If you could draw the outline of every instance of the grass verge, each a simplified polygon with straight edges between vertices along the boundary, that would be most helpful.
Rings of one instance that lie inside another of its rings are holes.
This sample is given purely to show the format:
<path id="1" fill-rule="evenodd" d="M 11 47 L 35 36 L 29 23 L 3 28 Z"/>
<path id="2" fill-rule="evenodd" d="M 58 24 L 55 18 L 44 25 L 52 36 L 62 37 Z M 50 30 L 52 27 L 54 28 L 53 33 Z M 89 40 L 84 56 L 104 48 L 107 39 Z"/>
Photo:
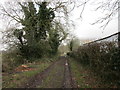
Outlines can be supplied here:
<path id="1" fill-rule="evenodd" d="M 75 80 L 78 86 L 78 87 L 83 88 L 89 88 L 90 86 L 86 83 L 85 82 L 85 78 L 84 80 L 85 75 L 86 74 L 82 72 L 84 71 L 80 71 L 84 69 L 75 61 L 76 60 L 71 59 L 70 61 L 71 71 L 74 77 L 73 77 Z"/>
<path id="2" fill-rule="evenodd" d="M 92 71 L 91 69 L 90 71 L 90 68 L 83 66 L 77 61 L 73 59 L 70 59 L 71 71 L 73 76 L 73 80 L 74 78 L 76 82 L 78 86 L 78 87 L 83 88 L 115 88 L 115 86 L 113 86 L 113 85 L 109 83 L 109 84 L 104 81 L 99 77 L 95 75 Z"/>
<path id="3" fill-rule="evenodd" d="M 51 63 L 52 62 L 47 62 L 47 60 L 45 61 L 38 61 L 33 63 L 25 64 L 32 68 L 33 68 L 35 69 L 31 71 L 17 72 L 19 73 L 9 74 L 3 74 L 2 80 L 3 78 L 2 84 L 2 88 L 16 88 L 20 86 L 26 82 L 27 82 L 29 78 L 37 74 L 38 73 L 39 73 L 45 70 Z"/>

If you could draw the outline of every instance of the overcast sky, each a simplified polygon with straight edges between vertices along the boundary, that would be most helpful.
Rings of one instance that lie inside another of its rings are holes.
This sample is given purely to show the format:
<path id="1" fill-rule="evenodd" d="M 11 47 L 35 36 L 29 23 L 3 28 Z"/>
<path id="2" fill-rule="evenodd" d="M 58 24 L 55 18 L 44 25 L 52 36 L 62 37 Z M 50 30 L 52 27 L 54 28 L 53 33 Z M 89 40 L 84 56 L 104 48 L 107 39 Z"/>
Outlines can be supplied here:
<path id="1" fill-rule="evenodd" d="M 82 16 L 83 16 L 81 21 L 81 19 L 77 19 L 80 17 L 80 11 L 82 7 L 76 8 L 75 9 L 72 14 L 71 17 L 71 19 L 75 22 L 76 28 L 74 32 L 75 34 L 76 35 L 80 38 L 96 38 L 96 39 L 100 38 L 105 37 L 114 33 L 118 32 L 118 15 L 116 15 L 113 19 L 103 31 L 103 28 L 100 28 L 101 24 L 91 25 L 91 23 L 95 22 L 99 17 L 103 17 L 104 15 L 101 11 L 100 13 L 100 9 L 99 11 L 95 11 L 96 6 L 92 5 L 90 1 L 86 6 Z"/>
<path id="2" fill-rule="evenodd" d="M 98 18 L 104 16 L 102 15 L 104 14 L 99 11 L 94 11 L 95 7 L 94 5 L 91 5 L 91 2 L 87 4 L 83 13 L 82 18 L 81 20 L 80 18 L 80 14 L 82 7 L 76 8 L 74 9 L 70 15 L 70 19 L 74 22 L 75 26 L 75 30 L 74 30 L 71 32 L 80 39 L 89 39 L 93 38 L 91 39 L 96 39 L 100 38 L 105 37 L 114 33 L 118 32 L 118 21 L 117 14 L 114 18 L 108 25 L 105 29 L 104 31 L 101 27 L 100 29 L 100 24 L 92 25 L 90 24 L 96 21 L 97 19 Z M 4 22 L 0 20 L 0 30 L 6 29 L 5 28 L 5 22 Z M 0 0 L 0 3 L 2 3 L 8 0 Z M 0 33 L 0 38 L 2 37 Z M 1 49 L 1 44 L 0 47 Z M 1 42 L 1 38 L 0 40 Z"/>

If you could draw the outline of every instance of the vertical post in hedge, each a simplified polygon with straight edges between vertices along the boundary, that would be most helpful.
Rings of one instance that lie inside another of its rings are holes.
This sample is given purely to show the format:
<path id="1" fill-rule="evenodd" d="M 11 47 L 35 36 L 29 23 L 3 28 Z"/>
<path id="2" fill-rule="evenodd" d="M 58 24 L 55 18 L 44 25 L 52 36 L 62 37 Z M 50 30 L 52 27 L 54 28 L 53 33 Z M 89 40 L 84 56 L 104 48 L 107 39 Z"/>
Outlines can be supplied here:
<path id="1" fill-rule="evenodd" d="M 118 46 L 120 49 L 120 31 L 118 34 Z"/>
<path id="2" fill-rule="evenodd" d="M 120 2 L 118 2 L 118 46 L 120 49 Z"/>

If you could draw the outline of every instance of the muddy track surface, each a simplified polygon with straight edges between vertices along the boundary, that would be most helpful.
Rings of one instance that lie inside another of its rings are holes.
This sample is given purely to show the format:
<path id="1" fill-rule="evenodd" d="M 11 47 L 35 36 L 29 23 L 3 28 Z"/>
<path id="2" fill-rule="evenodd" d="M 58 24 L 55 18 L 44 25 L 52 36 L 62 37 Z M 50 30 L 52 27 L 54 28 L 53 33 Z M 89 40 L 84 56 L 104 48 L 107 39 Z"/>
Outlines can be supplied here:
<path id="1" fill-rule="evenodd" d="M 73 82 L 71 72 L 70 70 L 69 61 L 66 57 L 62 56 L 58 58 L 58 60 L 51 65 L 45 70 L 43 72 L 39 73 L 33 77 L 31 78 L 30 79 L 27 83 L 22 86 L 24 88 L 75 88 L 74 81 Z"/>

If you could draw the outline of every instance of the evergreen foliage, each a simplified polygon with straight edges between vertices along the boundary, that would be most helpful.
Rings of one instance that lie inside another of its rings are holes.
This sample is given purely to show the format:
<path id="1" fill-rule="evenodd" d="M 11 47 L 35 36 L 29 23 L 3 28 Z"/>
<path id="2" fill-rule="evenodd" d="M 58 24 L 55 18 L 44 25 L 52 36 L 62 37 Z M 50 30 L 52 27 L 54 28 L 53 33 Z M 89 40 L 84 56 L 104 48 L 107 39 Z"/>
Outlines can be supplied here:
<path id="1" fill-rule="evenodd" d="M 58 48 L 62 41 L 63 40 L 65 39 L 67 35 L 63 28 L 63 26 L 59 23 L 61 22 L 53 22 L 53 21 L 55 17 L 55 12 L 53 8 L 49 7 L 48 6 L 47 2 L 43 1 L 43 2 L 36 4 L 33 2 L 20 2 L 18 3 L 21 7 L 24 14 L 24 18 L 23 19 L 19 19 L 21 24 L 24 27 L 21 29 L 16 29 L 12 30 L 14 31 L 13 35 L 18 39 L 17 46 L 21 52 L 20 54 L 24 57 L 28 59 L 33 58 L 39 58 L 43 56 L 48 55 L 48 56 L 52 54 L 52 55 L 56 55 L 58 51 Z M 35 5 L 37 5 L 38 9 L 37 9 Z"/>

